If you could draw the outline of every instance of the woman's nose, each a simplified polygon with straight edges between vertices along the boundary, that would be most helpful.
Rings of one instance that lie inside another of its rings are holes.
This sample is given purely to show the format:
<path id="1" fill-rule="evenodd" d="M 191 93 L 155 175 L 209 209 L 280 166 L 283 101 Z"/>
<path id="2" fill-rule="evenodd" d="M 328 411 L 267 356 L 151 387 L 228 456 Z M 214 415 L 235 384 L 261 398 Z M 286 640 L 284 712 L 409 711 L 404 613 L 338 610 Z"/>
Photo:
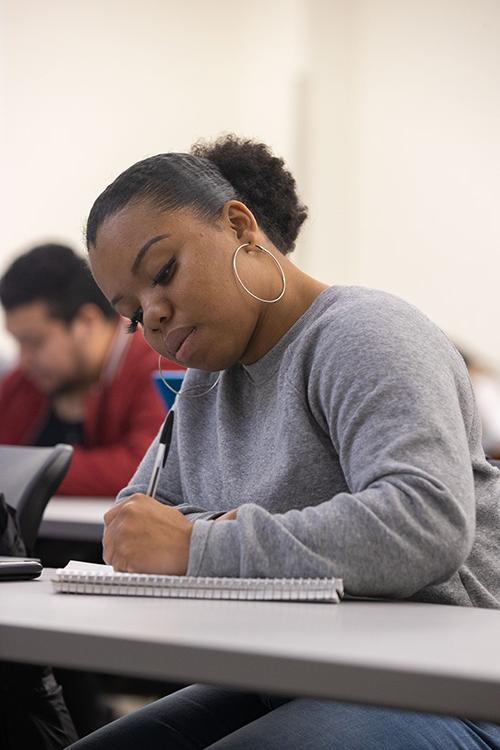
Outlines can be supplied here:
<path id="1" fill-rule="evenodd" d="M 143 307 L 143 323 L 144 327 L 148 328 L 153 332 L 157 332 L 161 330 L 172 316 L 171 304 L 164 298 L 162 299 L 157 299 L 146 302 Z"/>

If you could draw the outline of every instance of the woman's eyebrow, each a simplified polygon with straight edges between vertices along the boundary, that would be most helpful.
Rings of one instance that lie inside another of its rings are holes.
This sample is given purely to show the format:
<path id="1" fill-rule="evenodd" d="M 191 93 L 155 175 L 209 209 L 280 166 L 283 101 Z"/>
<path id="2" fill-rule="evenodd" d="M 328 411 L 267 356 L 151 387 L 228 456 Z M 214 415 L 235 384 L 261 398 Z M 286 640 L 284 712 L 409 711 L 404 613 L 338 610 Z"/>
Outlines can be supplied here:
<path id="1" fill-rule="evenodd" d="M 141 247 L 136 256 L 132 265 L 131 270 L 132 274 L 136 274 L 142 261 L 142 260 L 150 248 L 157 242 L 167 238 L 171 236 L 168 232 L 167 234 L 158 235 L 150 239 Z M 120 301 L 124 298 L 122 294 L 119 294 L 112 298 L 110 303 L 113 307 Z"/>
<path id="2" fill-rule="evenodd" d="M 147 241 L 141 248 L 138 252 L 132 265 L 131 270 L 132 274 L 136 274 L 142 260 L 145 255 L 151 247 L 155 243 L 166 238 L 170 237 L 170 234 L 163 234 L 154 237 Z"/>

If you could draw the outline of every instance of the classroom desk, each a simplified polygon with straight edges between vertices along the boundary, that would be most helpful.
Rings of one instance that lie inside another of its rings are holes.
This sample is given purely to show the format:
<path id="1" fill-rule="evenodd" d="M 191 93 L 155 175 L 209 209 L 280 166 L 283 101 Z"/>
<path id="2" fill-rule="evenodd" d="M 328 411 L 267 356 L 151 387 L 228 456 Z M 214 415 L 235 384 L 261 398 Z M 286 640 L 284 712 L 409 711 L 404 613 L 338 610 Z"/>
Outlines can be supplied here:
<path id="1" fill-rule="evenodd" d="M 114 502 L 114 498 L 99 498 L 91 497 L 87 498 L 69 497 L 59 496 L 51 499 L 46 508 L 38 534 L 41 538 L 64 539 L 70 541 L 101 541 L 103 532 L 103 515 Z"/>
<path id="2" fill-rule="evenodd" d="M 500 721 L 500 611 L 409 603 L 346 601 L 340 604 L 272 603 L 163 599 L 54 594 L 51 589 L 49 569 L 39 581 L 0 583 L 0 658 L 186 682 L 201 681 L 254 690 L 372 703 Z"/>

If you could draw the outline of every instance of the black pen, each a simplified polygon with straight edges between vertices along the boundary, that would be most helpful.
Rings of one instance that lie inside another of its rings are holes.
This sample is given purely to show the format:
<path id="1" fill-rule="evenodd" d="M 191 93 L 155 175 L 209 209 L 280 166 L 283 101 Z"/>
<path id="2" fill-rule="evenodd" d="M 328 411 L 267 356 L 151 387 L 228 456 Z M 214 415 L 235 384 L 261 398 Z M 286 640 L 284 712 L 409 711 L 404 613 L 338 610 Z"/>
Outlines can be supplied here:
<path id="1" fill-rule="evenodd" d="M 171 441 L 174 417 L 174 408 L 172 407 L 167 416 L 160 435 L 158 448 L 151 476 L 146 494 L 151 497 L 155 497 L 161 471 L 164 467 L 167 459 Z"/>

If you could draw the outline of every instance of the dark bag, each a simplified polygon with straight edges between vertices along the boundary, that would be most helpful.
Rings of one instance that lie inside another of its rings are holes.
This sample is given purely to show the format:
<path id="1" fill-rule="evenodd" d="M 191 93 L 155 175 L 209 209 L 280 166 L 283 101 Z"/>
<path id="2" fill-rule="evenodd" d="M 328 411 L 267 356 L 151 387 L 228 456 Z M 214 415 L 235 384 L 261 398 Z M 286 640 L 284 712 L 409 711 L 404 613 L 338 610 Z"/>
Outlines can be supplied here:
<path id="1" fill-rule="evenodd" d="M 17 556 L 21 557 L 26 556 L 26 551 L 24 543 L 21 537 L 17 526 L 15 510 L 6 503 L 3 493 L 0 493 L 0 555 L 13 556 Z"/>
<path id="2" fill-rule="evenodd" d="M 57 683 L 50 667 L 44 666 L 19 664 L 8 662 L 0 662 L 0 748 L 6 750 L 61 750 L 78 739 L 73 723 L 65 703 L 61 688 Z M 0 555 L 6 555 L 22 557 L 26 555 L 25 545 L 19 533 L 14 511 L 5 501 L 4 495 L 0 493 Z"/>

